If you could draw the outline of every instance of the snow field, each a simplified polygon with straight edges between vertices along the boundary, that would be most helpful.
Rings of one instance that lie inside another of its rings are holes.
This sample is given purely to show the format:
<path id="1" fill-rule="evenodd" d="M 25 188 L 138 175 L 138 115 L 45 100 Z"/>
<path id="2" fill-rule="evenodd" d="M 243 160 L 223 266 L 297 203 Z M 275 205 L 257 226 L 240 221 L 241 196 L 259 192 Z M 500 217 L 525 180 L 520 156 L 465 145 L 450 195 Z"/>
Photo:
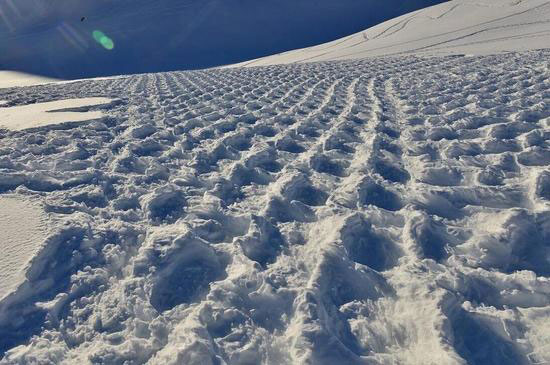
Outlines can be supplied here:
<path id="1" fill-rule="evenodd" d="M 25 286 L 0 303 L 0 348 L 5 354 L 0 363 L 73 363 L 254 364 L 258 363 L 371 364 L 522 364 L 548 362 L 550 306 L 550 163 L 549 52 L 545 50 L 479 57 L 385 58 L 279 66 L 138 75 L 121 78 L 0 90 L 0 98 L 10 106 L 96 96 L 119 100 L 96 108 L 106 115 L 98 120 L 20 131 L 0 130 L 0 193 L 30 194 L 43 200 L 45 212 L 60 222 L 28 269 Z"/>

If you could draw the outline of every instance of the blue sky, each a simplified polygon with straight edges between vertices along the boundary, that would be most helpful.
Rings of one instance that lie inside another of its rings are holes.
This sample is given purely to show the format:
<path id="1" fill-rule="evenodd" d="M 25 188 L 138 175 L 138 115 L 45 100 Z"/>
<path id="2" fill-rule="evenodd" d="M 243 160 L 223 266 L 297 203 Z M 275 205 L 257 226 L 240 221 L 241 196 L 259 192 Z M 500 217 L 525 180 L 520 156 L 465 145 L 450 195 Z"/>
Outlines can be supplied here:
<path id="1" fill-rule="evenodd" d="M 120 74 L 202 68 L 231 63 L 325 42 L 362 30 L 385 20 L 413 10 L 443 2 L 440 0 L 214 0 L 0 0 L 0 69 L 16 70 L 63 78 L 76 78 Z"/>

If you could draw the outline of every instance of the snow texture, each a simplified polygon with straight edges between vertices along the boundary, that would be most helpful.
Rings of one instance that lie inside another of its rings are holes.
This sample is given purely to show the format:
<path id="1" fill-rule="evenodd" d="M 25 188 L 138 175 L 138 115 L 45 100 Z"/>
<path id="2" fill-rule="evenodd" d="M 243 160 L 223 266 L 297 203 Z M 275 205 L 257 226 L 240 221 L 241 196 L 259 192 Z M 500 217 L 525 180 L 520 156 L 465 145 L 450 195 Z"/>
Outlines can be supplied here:
<path id="1" fill-rule="evenodd" d="M 19 130 L 0 129 L 0 240 L 3 256 L 0 262 L 0 364 L 550 364 L 550 49 L 529 38 L 528 51 L 471 56 L 457 55 L 426 57 L 414 54 L 294 64 L 135 75 L 123 77 L 0 89 L 0 110 L 84 98 L 105 98 L 110 101 L 70 112 L 100 112 L 98 119 Z M 490 19 L 508 17 L 510 8 L 525 9 L 533 21 L 547 13 L 547 3 L 525 0 L 490 4 Z"/>
<path id="2" fill-rule="evenodd" d="M 0 302 L 0 347 L 4 364 L 55 363 L 251 364 L 255 363 L 376 364 L 402 363 L 479 364 L 549 363 L 550 277 L 550 163 L 549 51 L 543 50 L 492 56 L 422 58 L 410 56 L 292 65 L 152 74 L 0 90 L 8 106 L 99 96 L 120 101 L 98 107 L 106 116 L 94 121 L 20 131 L 2 130 L 0 137 L 0 193 L 43 201 L 45 215 L 57 223 L 29 265 L 24 284 Z"/>

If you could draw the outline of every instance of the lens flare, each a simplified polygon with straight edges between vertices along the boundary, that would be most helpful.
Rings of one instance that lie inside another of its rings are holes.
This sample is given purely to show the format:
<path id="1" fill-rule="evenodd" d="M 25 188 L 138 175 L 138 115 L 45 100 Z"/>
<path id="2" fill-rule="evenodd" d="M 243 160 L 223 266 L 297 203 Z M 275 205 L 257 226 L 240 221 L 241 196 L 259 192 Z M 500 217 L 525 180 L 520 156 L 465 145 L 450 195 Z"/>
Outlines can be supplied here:
<path id="1" fill-rule="evenodd" d="M 105 35 L 102 31 L 98 30 L 94 30 L 92 33 L 93 38 L 101 45 L 106 49 L 111 51 L 114 47 L 114 43 L 112 39 Z"/>
<path id="2" fill-rule="evenodd" d="M 61 22 L 56 28 L 56 29 L 61 35 L 65 40 L 70 45 L 81 52 L 84 52 L 89 46 L 87 41 L 78 30 L 71 25 L 65 22 Z"/>

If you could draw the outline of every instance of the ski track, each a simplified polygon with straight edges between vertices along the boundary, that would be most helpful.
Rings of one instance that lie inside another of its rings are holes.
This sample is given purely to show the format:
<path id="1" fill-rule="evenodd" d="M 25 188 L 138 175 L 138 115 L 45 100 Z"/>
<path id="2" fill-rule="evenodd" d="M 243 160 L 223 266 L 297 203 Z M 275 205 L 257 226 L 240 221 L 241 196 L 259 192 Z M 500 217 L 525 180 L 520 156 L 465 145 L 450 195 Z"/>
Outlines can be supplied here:
<path id="1" fill-rule="evenodd" d="M 491 56 L 422 58 L 412 56 L 278 66 L 136 75 L 122 78 L 0 90 L 3 107 L 82 97 L 108 97 L 118 102 L 91 107 L 108 116 L 85 123 L 69 123 L 25 131 L 0 130 L 0 193 L 41 198 L 48 215 L 60 223 L 31 262 L 25 283 L 0 303 L 0 363 L 64 363 L 277 364 L 387 364 L 391 363 L 490 364 L 548 363 L 550 338 L 543 325 L 550 320 L 550 93 L 549 50 Z"/>

